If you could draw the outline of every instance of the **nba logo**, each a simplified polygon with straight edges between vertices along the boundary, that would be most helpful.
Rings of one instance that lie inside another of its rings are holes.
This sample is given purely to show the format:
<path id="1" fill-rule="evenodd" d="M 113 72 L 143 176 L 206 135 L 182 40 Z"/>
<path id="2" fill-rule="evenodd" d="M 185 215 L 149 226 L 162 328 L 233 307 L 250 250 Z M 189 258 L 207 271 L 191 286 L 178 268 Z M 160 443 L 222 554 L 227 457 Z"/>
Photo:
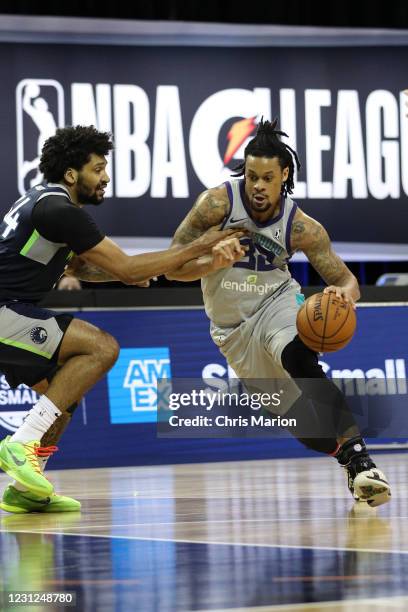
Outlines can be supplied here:
<path id="1" fill-rule="evenodd" d="M 64 99 L 64 91 L 59 81 L 43 79 L 24 79 L 18 83 L 16 90 L 16 108 L 18 180 L 18 189 L 21 195 L 42 181 L 43 177 L 38 168 L 42 148 L 46 140 L 53 135 L 58 127 L 63 127 L 65 122 Z"/>

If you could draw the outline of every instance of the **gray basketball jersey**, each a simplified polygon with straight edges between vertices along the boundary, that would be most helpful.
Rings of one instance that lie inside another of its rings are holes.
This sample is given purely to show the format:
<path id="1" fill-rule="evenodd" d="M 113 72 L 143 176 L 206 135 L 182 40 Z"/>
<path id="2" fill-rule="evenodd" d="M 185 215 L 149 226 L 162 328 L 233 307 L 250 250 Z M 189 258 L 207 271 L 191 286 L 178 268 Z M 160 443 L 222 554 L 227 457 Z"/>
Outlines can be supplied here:
<path id="1" fill-rule="evenodd" d="M 234 327 L 251 316 L 269 301 L 290 285 L 291 277 L 287 264 L 292 254 L 290 247 L 291 226 L 297 206 L 289 197 L 281 197 L 279 215 L 264 223 L 259 223 L 251 218 L 244 202 L 244 179 L 237 179 L 225 182 L 230 202 L 230 209 L 222 228 L 243 227 L 249 231 L 250 235 L 241 239 L 241 243 L 248 247 L 247 255 L 233 266 L 217 271 L 201 280 L 204 302 L 207 315 L 215 325 L 222 327 Z"/>

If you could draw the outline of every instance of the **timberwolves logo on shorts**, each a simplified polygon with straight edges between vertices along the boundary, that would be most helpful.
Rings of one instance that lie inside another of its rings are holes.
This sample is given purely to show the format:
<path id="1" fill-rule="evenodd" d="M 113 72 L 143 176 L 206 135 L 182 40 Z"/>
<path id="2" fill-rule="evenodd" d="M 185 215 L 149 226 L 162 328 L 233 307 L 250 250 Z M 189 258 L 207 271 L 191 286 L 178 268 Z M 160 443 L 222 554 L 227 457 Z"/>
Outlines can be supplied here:
<path id="1" fill-rule="evenodd" d="M 18 188 L 21 195 L 44 179 L 38 169 L 39 159 L 44 142 L 55 133 L 56 129 L 64 125 L 64 94 L 62 86 L 58 81 L 45 79 L 24 79 L 18 83 L 16 90 L 16 106 L 18 181 Z"/>
<path id="2" fill-rule="evenodd" d="M 31 328 L 30 335 L 31 339 L 34 343 L 38 344 L 42 344 L 46 341 L 48 337 L 47 332 L 44 328 L 40 327 L 36 327 L 32 329 Z"/>

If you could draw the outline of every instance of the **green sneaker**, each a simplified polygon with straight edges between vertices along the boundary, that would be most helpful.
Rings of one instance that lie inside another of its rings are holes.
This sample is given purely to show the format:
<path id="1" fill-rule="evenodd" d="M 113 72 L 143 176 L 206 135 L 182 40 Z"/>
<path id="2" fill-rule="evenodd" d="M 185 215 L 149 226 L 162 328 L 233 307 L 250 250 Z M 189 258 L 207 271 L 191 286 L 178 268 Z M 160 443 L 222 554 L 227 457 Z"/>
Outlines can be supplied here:
<path id="1" fill-rule="evenodd" d="M 18 490 L 10 484 L 5 490 L 0 504 L 0 508 L 5 511 L 17 514 L 38 512 L 42 513 L 63 512 L 78 512 L 81 508 L 81 503 L 73 498 L 54 494 L 48 497 L 39 496 L 29 491 L 24 492 Z"/>
<path id="2" fill-rule="evenodd" d="M 42 475 L 40 466 L 38 460 L 37 450 L 40 446 L 40 441 L 31 441 L 23 444 L 10 441 L 10 435 L 0 442 L 0 468 L 4 470 L 8 475 L 36 494 L 45 497 L 53 495 L 53 485 Z"/>

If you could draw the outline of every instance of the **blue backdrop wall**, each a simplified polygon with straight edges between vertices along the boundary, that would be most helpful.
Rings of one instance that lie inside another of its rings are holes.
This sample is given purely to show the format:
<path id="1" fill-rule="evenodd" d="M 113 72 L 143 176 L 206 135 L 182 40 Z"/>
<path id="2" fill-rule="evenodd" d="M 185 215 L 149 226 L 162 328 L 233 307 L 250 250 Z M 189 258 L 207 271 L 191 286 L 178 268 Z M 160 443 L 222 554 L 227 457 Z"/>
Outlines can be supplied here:
<path id="1" fill-rule="evenodd" d="M 52 462 L 52 467 L 90 467 L 114 465 L 134 465 L 222 460 L 253 459 L 310 454 L 292 438 L 266 439 L 202 439 L 186 440 L 158 439 L 156 435 L 156 379 L 165 376 L 201 379 L 213 378 L 215 384 L 223 378 L 227 382 L 229 373 L 226 362 L 209 337 L 207 317 L 202 309 L 101 311 L 79 312 L 77 316 L 107 330 L 117 338 L 122 348 L 119 360 L 109 374 L 92 389 L 78 408 L 72 421 Z M 321 359 L 330 376 L 334 375 L 346 379 L 355 376 L 359 377 L 358 383 L 352 382 L 352 393 L 362 395 L 376 394 L 385 400 L 384 409 L 398 399 L 399 412 L 407 410 L 406 366 L 408 358 L 408 306 L 372 306 L 358 308 L 358 331 L 350 345 L 339 353 L 324 355 Z M 0 433 L 2 437 L 16 428 L 36 400 L 35 393 L 22 386 L 16 390 L 10 389 L 2 376 L 0 382 Z M 408 439 L 403 427 L 392 436 Z M 398 417 L 405 420 L 405 412 Z"/>

